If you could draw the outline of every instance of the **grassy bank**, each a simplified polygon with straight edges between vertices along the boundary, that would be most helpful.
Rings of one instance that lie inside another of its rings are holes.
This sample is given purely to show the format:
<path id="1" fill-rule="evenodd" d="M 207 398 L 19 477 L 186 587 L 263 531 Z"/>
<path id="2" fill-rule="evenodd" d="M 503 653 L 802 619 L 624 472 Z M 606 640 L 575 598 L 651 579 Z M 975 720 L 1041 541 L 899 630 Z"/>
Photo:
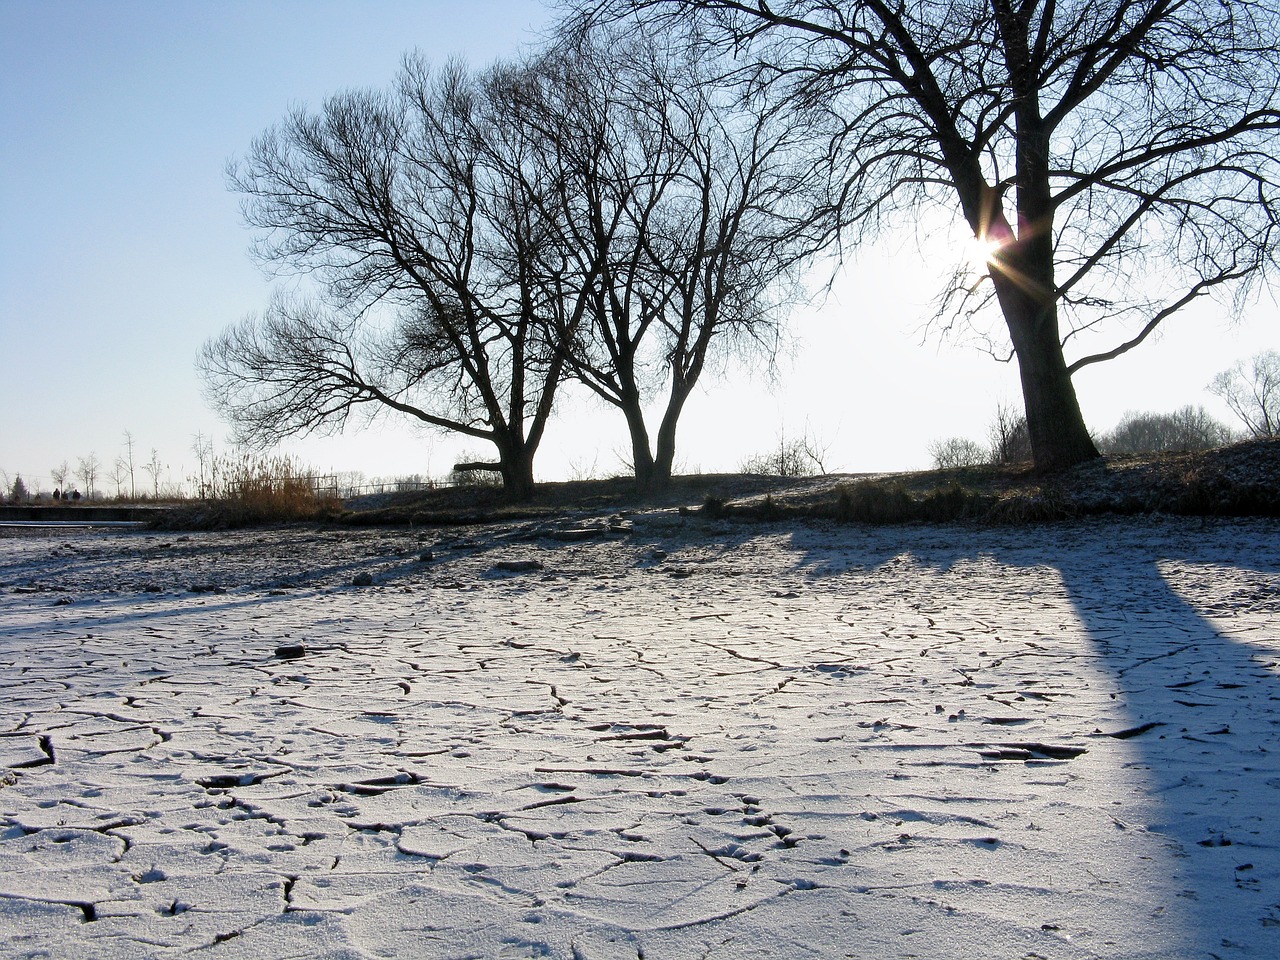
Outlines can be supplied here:
<path id="1" fill-rule="evenodd" d="M 344 501 L 317 493 L 307 478 L 282 461 L 247 462 L 239 472 L 227 472 L 219 496 L 170 511 L 164 524 L 173 528 L 215 529 L 297 522 L 322 522 L 356 526 L 472 524 L 652 509 L 678 509 L 685 515 L 770 521 L 807 518 L 870 524 L 961 522 L 981 524 L 1023 524 L 1098 515 L 1163 514 L 1217 516 L 1280 516 L 1280 440 L 1246 442 L 1204 452 L 1103 458 L 1055 475 L 1038 474 L 1028 466 L 981 466 L 898 474 L 789 478 L 736 474 L 678 476 L 661 494 L 639 494 L 629 478 L 541 484 L 531 501 L 512 502 L 496 487 L 446 487 L 426 491 L 383 494 Z"/>

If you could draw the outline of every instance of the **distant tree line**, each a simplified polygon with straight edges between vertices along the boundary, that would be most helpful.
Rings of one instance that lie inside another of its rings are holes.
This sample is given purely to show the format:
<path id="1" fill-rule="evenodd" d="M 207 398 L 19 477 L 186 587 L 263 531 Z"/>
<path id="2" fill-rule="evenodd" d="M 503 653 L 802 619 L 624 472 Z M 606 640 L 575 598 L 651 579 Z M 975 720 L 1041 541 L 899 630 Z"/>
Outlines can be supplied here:
<path id="1" fill-rule="evenodd" d="M 1272 439 L 1280 436 L 1280 352 L 1264 351 L 1247 362 L 1242 361 L 1216 376 L 1207 389 L 1225 400 L 1245 429 L 1239 434 L 1210 415 L 1202 406 L 1188 405 L 1170 413 L 1128 412 L 1113 430 L 1094 439 L 1101 453 L 1113 455 L 1205 450 L 1218 447 L 1241 438 Z M 928 449 L 935 468 L 947 469 L 986 464 L 1013 464 L 1033 461 L 1026 419 L 1010 406 L 1000 405 L 989 427 L 987 445 L 961 436 L 934 441 Z"/>
<path id="2" fill-rule="evenodd" d="M 45 490 L 17 475 L 12 483 L 4 476 L 4 490 L 12 502 L 20 502 L 43 495 L 58 499 L 98 499 L 110 494 L 100 486 L 108 480 L 114 488 L 114 496 L 118 499 L 137 499 L 139 495 L 139 474 L 145 474 L 150 482 L 142 486 L 142 496 L 160 497 L 167 467 L 161 461 L 158 451 L 153 448 L 147 461 L 143 462 L 136 457 L 136 443 L 133 434 L 126 429 L 122 453 L 105 465 L 96 452 L 77 458 L 74 465 L 66 459 L 50 467 L 48 477 L 51 487 Z"/>
<path id="3" fill-rule="evenodd" d="M 958 270 L 938 302 L 942 329 L 970 329 L 1021 374 L 1022 409 L 1000 423 L 992 454 L 1055 470 L 1098 456 L 1099 446 L 1084 424 L 1071 375 L 1137 347 L 1171 314 L 1217 291 L 1243 297 L 1276 266 L 1280 101 L 1275 79 L 1277 10 L 1248 0 L 1081 0 L 888 5 L 872 0 L 587 0 L 572 4 L 541 49 L 481 71 L 407 58 L 390 89 L 339 93 L 314 111 L 298 109 L 257 139 L 228 172 L 265 265 L 312 278 L 312 295 L 282 295 L 207 343 L 198 359 L 209 398 L 241 442 L 265 447 L 294 434 L 342 430 L 353 414 L 397 413 L 491 446 L 495 458 L 459 464 L 465 472 L 492 472 L 516 498 L 532 493 L 534 459 L 563 385 L 573 380 L 619 412 L 638 485 L 651 490 L 668 482 L 675 461 L 679 420 L 698 382 L 734 357 L 770 357 L 807 269 L 941 209 L 961 219 L 988 253 L 985 271 Z"/>

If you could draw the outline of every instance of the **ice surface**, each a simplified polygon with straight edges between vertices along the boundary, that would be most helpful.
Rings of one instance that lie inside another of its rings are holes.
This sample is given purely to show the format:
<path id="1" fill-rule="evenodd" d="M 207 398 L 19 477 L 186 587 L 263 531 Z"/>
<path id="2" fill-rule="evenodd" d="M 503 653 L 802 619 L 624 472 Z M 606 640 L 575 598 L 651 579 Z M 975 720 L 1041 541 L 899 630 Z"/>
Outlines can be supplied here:
<path id="1" fill-rule="evenodd" d="M 998 530 L 739 525 L 655 512 L 581 538 L 522 524 L 457 532 L 264 532 L 167 536 L 123 532 L 0 539 L 0 957 L 308 957 L 709 957 L 1151 958 L 1280 956 L 1280 541 L 1277 521 L 1112 520 Z"/>

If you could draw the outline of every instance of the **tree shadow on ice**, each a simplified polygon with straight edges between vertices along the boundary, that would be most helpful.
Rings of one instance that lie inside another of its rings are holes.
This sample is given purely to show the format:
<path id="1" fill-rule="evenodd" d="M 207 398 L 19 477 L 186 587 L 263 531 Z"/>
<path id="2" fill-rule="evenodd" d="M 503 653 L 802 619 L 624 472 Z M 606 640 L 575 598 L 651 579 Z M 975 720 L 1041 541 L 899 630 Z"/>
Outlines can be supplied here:
<path id="1" fill-rule="evenodd" d="M 1113 691 L 1082 733 L 1090 750 L 1116 749 L 1145 811 L 1147 833 L 1162 838 L 1170 857 L 1161 891 L 1130 891 L 1146 917 L 1163 914 L 1180 924 L 1176 956 L 1280 956 L 1280 712 L 1280 599 L 1274 575 L 1280 572 L 1280 541 L 1273 521 L 1221 521 L 1089 522 L 1017 529 L 897 528 L 868 531 L 864 548 L 847 553 L 807 550 L 804 570 L 820 579 L 852 569 L 891 575 L 895 564 L 909 562 L 953 576 L 983 564 L 1008 586 L 999 602 L 1009 617 L 1036 616 L 1064 597 L 1088 640 L 1080 670 L 1089 670 Z M 1055 656 L 1049 636 L 1040 655 Z"/>
<path id="2" fill-rule="evenodd" d="M 1264 529 L 1226 525 L 1206 525 L 1204 535 L 1146 541 L 1140 528 L 1121 526 L 1119 537 L 1107 537 L 1103 527 L 1092 547 L 1069 549 L 1043 562 L 1058 569 L 1072 606 L 1114 680 L 1118 702 L 1132 722 L 1121 732 L 1138 757 L 1134 766 L 1160 804 L 1161 820 L 1146 827 L 1174 842 L 1173 883 L 1183 886 L 1178 902 L 1167 906 L 1188 918 L 1202 956 L 1230 956 L 1268 942 L 1280 954 L 1280 753 L 1280 633 L 1244 632 L 1233 621 L 1234 607 L 1265 603 L 1279 613 L 1274 584 L 1259 584 L 1257 575 L 1280 572 L 1273 525 L 1269 550 Z M 1232 603 L 1219 606 L 1222 584 L 1209 596 L 1198 598 L 1207 577 L 1240 579 Z"/>

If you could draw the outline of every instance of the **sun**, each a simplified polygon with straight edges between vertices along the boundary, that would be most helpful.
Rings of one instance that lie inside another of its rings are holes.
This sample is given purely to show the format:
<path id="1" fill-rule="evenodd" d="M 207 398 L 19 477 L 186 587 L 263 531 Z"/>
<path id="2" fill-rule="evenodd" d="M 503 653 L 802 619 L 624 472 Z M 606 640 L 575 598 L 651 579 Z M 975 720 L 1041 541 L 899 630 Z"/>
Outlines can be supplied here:
<path id="1" fill-rule="evenodd" d="M 986 272 L 993 262 L 995 255 L 1002 245 L 998 240 L 988 237 L 971 237 L 965 242 L 964 261 L 973 272 Z"/>

